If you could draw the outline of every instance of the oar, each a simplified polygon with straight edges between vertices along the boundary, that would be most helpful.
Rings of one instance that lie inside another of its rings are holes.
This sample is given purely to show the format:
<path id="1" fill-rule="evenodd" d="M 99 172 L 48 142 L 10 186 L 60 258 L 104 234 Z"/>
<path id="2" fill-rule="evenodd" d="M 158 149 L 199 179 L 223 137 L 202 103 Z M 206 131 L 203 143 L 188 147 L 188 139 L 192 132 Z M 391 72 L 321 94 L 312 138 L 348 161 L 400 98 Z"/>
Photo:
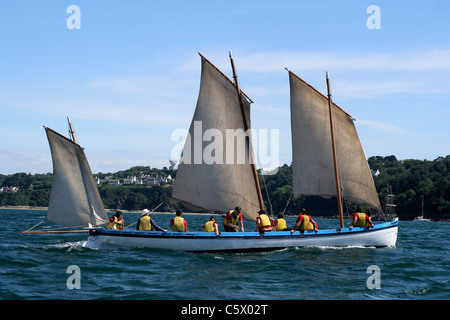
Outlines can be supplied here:
<path id="1" fill-rule="evenodd" d="M 69 230 L 67 231 L 25 231 L 21 233 L 24 234 L 37 234 L 54 233 L 86 233 L 90 231 L 88 230 Z"/>
<path id="2" fill-rule="evenodd" d="M 54 233 L 85 233 L 90 231 L 88 230 L 66 230 L 60 231 L 62 230 L 56 231 L 58 230 L 39 231 L 30 231 L 46 221 L 46 219 L 44 219 L 44 220 L 37 224 L 31 228 L 23 232 L 20 233 L 23 234 L 35 234 Z"/>
<path id="3" fill-rule="evenodd" d="M 150 212 L 150 214 L 154 213 L 155 210 L 156 212 L 156 208 L 157 209 L 165 202 L 163 202 L 161 203 Z M 126 228 L 127 228 L 137 223 L 137 221 L 125 227 Z"/>

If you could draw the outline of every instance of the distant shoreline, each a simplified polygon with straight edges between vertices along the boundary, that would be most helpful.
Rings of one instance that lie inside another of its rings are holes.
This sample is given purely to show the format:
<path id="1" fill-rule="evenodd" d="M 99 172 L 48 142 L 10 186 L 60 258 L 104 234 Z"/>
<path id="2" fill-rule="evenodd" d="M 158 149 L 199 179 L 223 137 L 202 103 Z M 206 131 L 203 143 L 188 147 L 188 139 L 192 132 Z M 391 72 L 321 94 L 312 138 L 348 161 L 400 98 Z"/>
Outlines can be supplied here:
<path id="1" fill-rule="evenodd" d="M 0 206 L 0 209 L 5 209 L 26 210 L 48 210 L 48 207 L 25 206 Z M 197 213 L 183 212 L 183 215 L 199 215 L 201 214 L 207 216 L 205 215 L 216 216 L 222 216 L 225 214 L 205 213 Z M 328 219 L 337 219 L 340 217 L 336 216 L 311 216 L 314 218 L 323 219 L 321 218 Z M 141 211 L 131 210 L 133 211 L 123 210 L 119 210 L 125 214 L 130 213 L 141 213 Z M 175 214 L 175 212 L 156 212 L 154 213 L 161 214 L 165 214 L 170 215 Z M 438 220 L 434 220 L 432 221 L 439 222 L 450 222 L 450 219 L 442 219 Z M 110 213 L 115 211 L 118 209 L 105 209 L 107 213 Z M 285 217 L 296 217 L 296 215 L 285 215 Z M 350 219 L 345 217 L 344 217 L 344 219 Z M 406 221 L 411 221 L 409 220 L 403 220 Z"/>
<path id="2" fill-rule="evenodd" d="M 0 209 L 5 209 L 24 210 L 48 210 L 48 207 L 27 206 L 0 206 Z M 142 213 L 142 211 L 140 210 L 120 210 L 121 212 L 125 214 L 130 213 Z M 108 208 L 105 209 L 107 213 L 112 213 L 118 210 L 119 209 L 107 209 Z M 183 215 L 192 215 L 203 214 L 201 213 L 197 213 L 183 212 Z M 175 214 L 175 212 L 158 212 L 158 211 L 154 213 L 161 214 Z M 205 215 L 220 215 L 222 214 L 206 213 L 202 213 Z"/>
<path id="3" fill-rule="evenodd" d="M 44 207 L 30 206 L 0 206 L 0 209 L 7 209 L 24 210 L 48 210 L 48 207 Z"/>
<path id="4" fill-rule="evenodd" d="M 5 209 L 26 210 L 48 210 L 48 207 L 28 206 L 0 206 L 0 209 Z M 183 212 L 183 215 L 199 215 L 222 216 L 226 214 L 210 213 L 203 213 L 187 212 Z M 121 212 L 125 214 L 130 213 L 140 213 L 143 211 L 139 210 L 120 210 Z M 336 216 L 311 216 L 314 218 L 318 218 L 337 219 L 340 217 Z M 175 214 L 175 212 L 158 212 L 158 211 L 154 213 L 161 214 Z M 105 209 L 107 213 L 116 211 L 119 209 L 109 209 L 107 208 Z M 285 217 L 297 217 L 297 215 L 285 215 Z"/>

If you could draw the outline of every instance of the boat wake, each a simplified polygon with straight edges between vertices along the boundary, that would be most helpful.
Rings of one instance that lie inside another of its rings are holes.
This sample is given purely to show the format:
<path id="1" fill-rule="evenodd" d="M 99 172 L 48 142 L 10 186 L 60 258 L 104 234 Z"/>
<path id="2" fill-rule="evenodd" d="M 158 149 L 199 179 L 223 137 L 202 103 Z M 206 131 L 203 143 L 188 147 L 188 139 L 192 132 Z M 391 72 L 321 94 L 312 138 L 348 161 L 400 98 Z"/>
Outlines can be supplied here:
<path id="1" fill-rule="evenodd" d="M 53 249 L 67 249 L 66 252 L 77 251 L 82 251 L 84 250 L 83 243 L 86 241 L 79 241 L 75 242 L 70 242 L 54 244 L 47 245 L 43 247 L 44 250 Z"/>

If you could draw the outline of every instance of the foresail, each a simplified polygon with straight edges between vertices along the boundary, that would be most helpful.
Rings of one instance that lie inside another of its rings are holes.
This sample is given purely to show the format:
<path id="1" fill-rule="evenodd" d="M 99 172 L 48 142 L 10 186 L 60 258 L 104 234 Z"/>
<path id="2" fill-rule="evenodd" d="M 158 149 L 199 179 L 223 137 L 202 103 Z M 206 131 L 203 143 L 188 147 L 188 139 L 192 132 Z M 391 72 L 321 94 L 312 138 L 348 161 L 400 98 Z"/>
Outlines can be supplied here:
<path id="1" fill-rule="evenodd" d="M 101 199 L 87 160 L 81 147 L 67 138 L 48 128 L 45 128 L 51 151 L 53 163 L 53 179 L 49 205 L 47 219 L 55 223 L 65 227 L 74 227 L 87 226 L 89 222 L 94 225 L 99 225 L 107 222 L 107 216 Z"/>
<path id="2" fill-rule="evenodd" d="M 228 78 L 207 60 L 202 56 L 202 69 L 200 90 L 196 108 L 189 132 L 183 151 L 173 189 L 172 198 L 190 205 L 210 211 L 225 212 L 240 206 L 246 219 L 254 221 L 260 208 L 251 161 L 253 159 L 251 146 L 249 146 L 249 139 L 243 139 L 235 138 L 235 135 L 241 137 L 245 134 L 244 124 L 236 88 L 229 78 Z M 250 119 L 250 103 L 242 93 L 243 102 L 247 119 Z"/>
<path id="3" fill-rule="evenodd" d="M 293 157 L 292 167 L 293 173 L 293 191 L 295 197 L 311 195 L 317 195 L 327 198 L 336 196 L 331 137 L 328 102 L 327 98 L 293 73 L 289 71 L 291 96 L 291 122 Z M 338 106 L 333 103 L 333 114 L 336 142 L 336 148 L 342 193 L 343 197 L 349 201 L 360 204 L 365 204 L 377 209 L 382 210 L 370 170 L 354 125 L 354 121 L 352 117 Z"/>

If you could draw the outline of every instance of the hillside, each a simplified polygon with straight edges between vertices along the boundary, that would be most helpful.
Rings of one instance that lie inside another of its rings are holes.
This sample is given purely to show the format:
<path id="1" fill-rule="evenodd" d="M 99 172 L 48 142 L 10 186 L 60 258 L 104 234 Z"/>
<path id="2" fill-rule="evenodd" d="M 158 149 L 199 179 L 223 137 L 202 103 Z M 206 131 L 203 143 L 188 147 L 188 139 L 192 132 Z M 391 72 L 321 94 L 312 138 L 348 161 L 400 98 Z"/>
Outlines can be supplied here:
<path id="1" fill-rule="evenodd" d="M 388 185 L 392 187 L 395 197 L 396 211 L 400 219 L 411 219 L 420 214 L 421 210 L 422 195 L 424 200 L 424 210 L 426 217 L 437 219 L 450 219 L 450 156 L 440 157 L 434 160 L 397 160 L 395 156 L 381 157 L 377 156 L 368 158 L 369 167 L 375 172 L 374 179 L 381 203 L 384 204 Z M 183 209 L 183 205 L 170 205 L 169 201 L 172 190 L 172 184 L 164 182 L 149 186 L 135 184 L 115 186 L 109 185 L 108 181 L 112 179 L 122 181 L 128 177 L 165 177 L 170 176 L 176 179 L 176 171 L 165 168 L 161 169 L 139 166 L 114 173 L 98 173 L 94 175 L 100 179 L 99 191 L 106 208 L 130 210 L 140 210 L 145 207 L 153 208 L 162 203 L 158 211 L 171 211 L 179 207 Z M 0 206 L 41 206 L 45 208 L 48 204 L 52 180 L 52 174 L 37 174 L 17 173 L 10 175 L 0 175 Z M 275 214 L 284 210 L 292 193 L 292 170 L 290 165 L 284 164 L 278 171 L 276 175 L 260 177 L 261 188 L 267 209 L 270 213 L 270 207 Z M 317 197 L 301 197 L 290 202 L 286 209 L 286 214 L 297 214 L 300 207 L 305 207 L 312 216 L 331 216 L 336 214 L 336 199 L 324 199 Z M 356 209 L 356 205 L 345 202 L 344 207 L 345 214 L 350 214 Z M 267 196 L 267 192 L 270 196 L 270 205 Z"/>

